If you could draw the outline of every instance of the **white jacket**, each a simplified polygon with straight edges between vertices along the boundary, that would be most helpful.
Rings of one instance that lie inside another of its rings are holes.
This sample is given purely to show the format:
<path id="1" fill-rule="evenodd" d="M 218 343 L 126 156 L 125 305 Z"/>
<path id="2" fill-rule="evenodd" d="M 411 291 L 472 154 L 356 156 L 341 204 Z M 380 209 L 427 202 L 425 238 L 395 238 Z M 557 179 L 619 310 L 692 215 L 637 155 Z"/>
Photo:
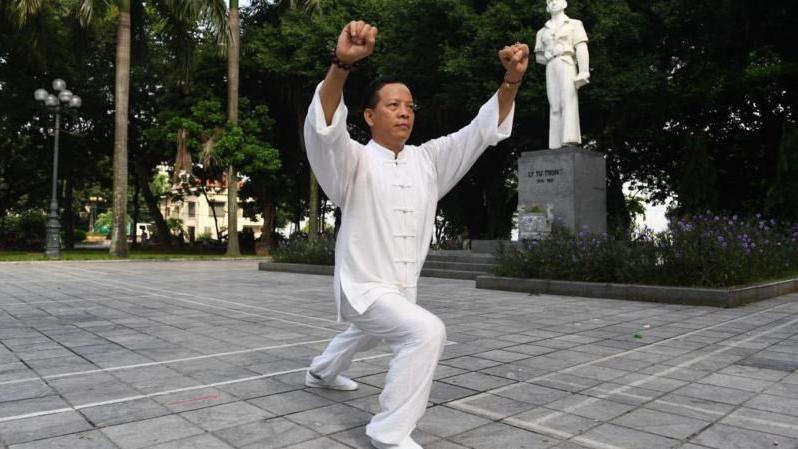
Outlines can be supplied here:
<path id="1" fill-rule="evenodd" d="M 346 125 L 347 109 L 342 100 L 335 111 L 331 125 L 327 127 L 319 94 L 321 82 L 317 87 L 305 121 L 304 134 L 309 162 L 320 185 L 329 198 L 342 209 L 342 221 L 336 243 L 334 281 L 334 290 L 340 318 L 340 301 L 342 292 L 353 308 L 362 315 L 377 298 L 389 292 L 400 293 L 415 303 L 417 282 L 432 239 L 437 203 L 467 172 L 484 150 L 510 136 L 515 106 L 501 126 L 497 126 L 499 112 L 498 99 L 495 94 L 480 110 L 476 118 L 468 125 L 455 133 L 429 141 L 419 146 L 406 145 L 398 155 L 373 141 L 364 146 L 350 138 Z"/>

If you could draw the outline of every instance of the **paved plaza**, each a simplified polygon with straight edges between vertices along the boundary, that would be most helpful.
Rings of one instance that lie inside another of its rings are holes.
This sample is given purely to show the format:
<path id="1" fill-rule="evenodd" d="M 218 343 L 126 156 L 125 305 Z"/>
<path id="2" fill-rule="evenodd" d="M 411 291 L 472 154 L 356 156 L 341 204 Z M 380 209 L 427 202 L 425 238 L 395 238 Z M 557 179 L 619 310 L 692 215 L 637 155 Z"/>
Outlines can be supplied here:
<path id="1" fill-rule="evenodd" d="M 13 449 L 258 448 L 328 449 L 369 448 L 363 428 L 376 408 L 390 356 L 386 345 L 360 355 L 347 373 L 361 384 L 356 392 L 337 392 L 303 387 L 304 368 L 344 326 L 336 323 L 330 277 L 258 271 L 255 261 L 196 261 L 190 262 L 0 263 L 0 447 Z M 437 370 L 429 407 L 413 437 L 427 449 L 580 449 L 785 449 L 798 447 L 798 293 L 735 309 L 724 309 L 476 290 L 473 281 L 421 278 L 418 302 L 442 318 L 447 326 L 449 344 Z"/>

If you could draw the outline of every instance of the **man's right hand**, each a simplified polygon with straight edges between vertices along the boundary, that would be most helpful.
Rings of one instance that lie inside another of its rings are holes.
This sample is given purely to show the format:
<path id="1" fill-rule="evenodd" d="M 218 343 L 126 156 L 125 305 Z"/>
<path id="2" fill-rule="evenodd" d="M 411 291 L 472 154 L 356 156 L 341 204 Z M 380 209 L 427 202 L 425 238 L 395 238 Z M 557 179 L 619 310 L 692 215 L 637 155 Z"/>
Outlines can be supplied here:
<path id="1" fill-rule="evenodd" d="M 362 21 L 352 21 L 345 26 L 339 36 L 336 49 L 336 56 L 343 64 L 353 64 L 367 57 L 373 53 L 375 47 L 376 37 L 378 32 L 377 28 Z"/>

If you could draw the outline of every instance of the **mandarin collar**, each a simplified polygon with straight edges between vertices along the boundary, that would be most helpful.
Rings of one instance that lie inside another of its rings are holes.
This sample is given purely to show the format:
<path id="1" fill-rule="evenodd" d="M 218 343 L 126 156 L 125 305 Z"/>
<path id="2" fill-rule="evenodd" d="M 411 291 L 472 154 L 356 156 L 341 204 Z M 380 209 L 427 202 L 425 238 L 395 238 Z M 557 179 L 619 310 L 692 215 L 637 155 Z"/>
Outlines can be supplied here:
<path id="1" fill-rule="evenodd" d="M 545 23 L 545 27 L 550 29 L 554 29 L 554 24 L 552 19 L 550 19 Z M 564 18 L 561 26 L 565 26 L 564 25 L 569 23 L 571 18 L 564 14 Z"/>
<path id="2" fill-rule="evenodd" d="M 409 153 L 407 145 L 397 154 L 393 151 L 381 145 L 372 139 L 368 142 L 367 146 L 373 149 L 380 157 L 384 159 L 395 160 L 395 159 L 402 160 L 407 158 Z"/>

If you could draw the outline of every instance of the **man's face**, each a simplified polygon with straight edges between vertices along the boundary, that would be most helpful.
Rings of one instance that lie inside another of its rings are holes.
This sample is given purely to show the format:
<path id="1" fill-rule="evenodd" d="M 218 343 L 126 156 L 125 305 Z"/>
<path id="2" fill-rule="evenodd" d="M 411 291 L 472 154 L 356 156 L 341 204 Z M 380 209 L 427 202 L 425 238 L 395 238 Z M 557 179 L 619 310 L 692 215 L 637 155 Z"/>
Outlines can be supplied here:
<path id="1" fill-rule="evenodd" d="M 566 1 L 564 0 L 547 0 L 547 10 L 551 13 L 556 13 L 560 12 L 564 10 L 566 6 Z"/>
<path id="2" fill-rule="evenodd" d="M 371 130 L 372 137 L 376 142 L 393 150 L 400 150 L 409 138 L 413 128 L 415 115 L 413 98 L 408 87 L 400 83 L 391 83 L 383 86 L 378 92 L 379 100 L 374 108 L 369 108 L 364 111 L 364 117 Z"/>

